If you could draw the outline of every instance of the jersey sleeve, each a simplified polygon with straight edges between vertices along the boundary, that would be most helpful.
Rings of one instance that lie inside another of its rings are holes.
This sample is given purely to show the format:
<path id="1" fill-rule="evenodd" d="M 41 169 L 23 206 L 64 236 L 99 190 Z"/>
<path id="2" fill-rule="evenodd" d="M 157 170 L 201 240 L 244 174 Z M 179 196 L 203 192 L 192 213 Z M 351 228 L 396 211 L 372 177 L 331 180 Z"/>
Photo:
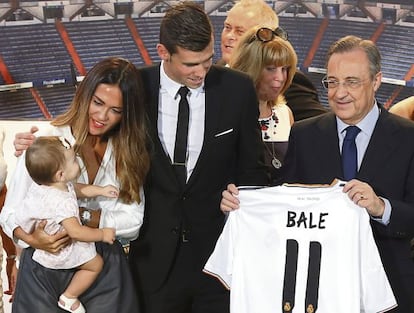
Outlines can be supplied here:
<path id="1" fill-rule="evenodd" d="M 230 289 L 232 280 L 233 266 L 234 249 L 235 249 L 234 243 L 237 242 L 236 238 L 237 236 L 236 217 L 237 211 L 232 211 L 234 212 L 230 212 L 228 218 L 221 234 L 216 244 L 215 248 L 213 252 L 209 258 L 203 270 L 206 273 L 215 277 L 228 289 Z"/>
<path id="2" fill-rule="evenodd" d="M 360 227 L 360 241 L 361 269 L 361 308 L 367 313 L 386 312 L 397 306 L 396 300 L 383 267 L 381 259 L 376 245 L 373 236 L 369 221 L 368 213 L 361 218 Z"/>

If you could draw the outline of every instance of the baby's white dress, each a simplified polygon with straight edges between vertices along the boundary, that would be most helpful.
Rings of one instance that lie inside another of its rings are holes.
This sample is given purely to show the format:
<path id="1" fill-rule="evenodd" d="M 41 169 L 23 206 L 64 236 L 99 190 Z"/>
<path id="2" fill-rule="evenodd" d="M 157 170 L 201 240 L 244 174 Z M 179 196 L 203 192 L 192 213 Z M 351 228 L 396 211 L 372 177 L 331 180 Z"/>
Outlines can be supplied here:
<path id="1" fill-rule="evenodd" d="M 16 210 L 16 224 L 23 228 L 24 232 L 31 233 L 39 221 L 43 220 L 47 220 L 47 224 L 45 228 L 46 233 L 53 234 L 64 230 L 63 226 L 60 224 L 62 220 L 72 217 L 76 217 L 80 223 L 78 204 L 73 184 L 68 182 L 68 192 L 63 191 L 53 187 L 32 183 L 25 198 L 23 206 Z M 55 254 L 50 253 L 43 250 L 36 249 L 33 255 L 33 260 L 46 267 L 52 269 L 66 269 L 75 268 L 87 262 L 96 256 L 95 244 L 92 242 L 83 242 L 72 240 L 72 243 L 63 248 L 59 253 Z"/>

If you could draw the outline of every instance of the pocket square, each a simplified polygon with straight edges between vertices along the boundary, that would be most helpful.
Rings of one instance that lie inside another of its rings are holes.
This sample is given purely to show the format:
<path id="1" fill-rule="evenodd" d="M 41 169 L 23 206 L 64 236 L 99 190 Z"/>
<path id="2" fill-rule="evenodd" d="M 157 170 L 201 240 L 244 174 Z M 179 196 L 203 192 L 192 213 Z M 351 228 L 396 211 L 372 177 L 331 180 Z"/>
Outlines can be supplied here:
<path id="1" fill-rule="evenodd" d="M 219 133 L 214 136 L 215 137 L 219 137 L 227 134 L 233 132 L 233 128 L 229 129 L 225 131 Z"/>

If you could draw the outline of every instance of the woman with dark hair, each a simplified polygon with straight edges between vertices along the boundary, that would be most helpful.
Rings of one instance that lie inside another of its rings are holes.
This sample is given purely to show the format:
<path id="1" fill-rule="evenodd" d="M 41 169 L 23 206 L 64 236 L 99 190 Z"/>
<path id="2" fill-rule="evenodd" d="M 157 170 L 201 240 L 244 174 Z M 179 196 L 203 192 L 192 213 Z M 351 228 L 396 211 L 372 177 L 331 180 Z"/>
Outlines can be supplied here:
<path id="1" fill-rule="evenodd" d="M 74 98 L 67 112 L 53 120 L 49 128 L 41 131 L 35 136 L 64 136 L 74 148 L 81 168 L 81 174 L 76 182 L 104 186 L 110 184 L 119 188 L 119 198 L 105 198 L 79 199 L 80 215 L 83 224 L 92 227 L 115 227 L 116 242 L 112 245 L 100 242 L 96 244 L 97 251 L 104 259 L 104 267 L 96 281 L 80 298 L 88 313 L 138 312 L 138 304 L 126 257 L 122 245 L 137 238 L 143 220 L 144 206 L 143 184 L 149 167 L 149 155 L 147 149 L 146 115 L 144 108 L 144 94 L 140 74 L 132 63 L 122 58 L 108 58 L 98 63 L 92 68 L 78 87 Z M 76 270 L 50 270 L 32 260 L 32 255 L 35 248 L 55 253 L 64 247 L 68 239 L 67 233 L 60 233 L 50 236 L 43 232 L 44 223 L 37 226 L 32 233 L 28 234 L 15 224 L 15 209 L 21 205 L 27 191 L 33 182 L 26 171 L 24 156 L 18 160 L 15 173 L 12 179 L 1 218 L 1 224 L 6 233 L 25 248 L 21 256 L 18 279 L 13 302 L 13 311 L 22 313 L 35 311 L 45 313 L 57 312 L 56 300 L 69 283 Z"/>

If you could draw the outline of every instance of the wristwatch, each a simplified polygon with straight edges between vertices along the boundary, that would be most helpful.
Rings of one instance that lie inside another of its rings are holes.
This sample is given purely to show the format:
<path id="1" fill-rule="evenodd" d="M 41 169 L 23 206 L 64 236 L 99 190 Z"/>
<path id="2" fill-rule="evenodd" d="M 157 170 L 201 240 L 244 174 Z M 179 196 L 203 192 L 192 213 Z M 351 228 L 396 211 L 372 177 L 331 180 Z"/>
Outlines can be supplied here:
<path id="1" fill-rule="evenodd" d="M 87 225 L 91 220 L 91 212 L 88 210 L 84 210 L 81 215 L 81 220 L 83 225 Z"/>

